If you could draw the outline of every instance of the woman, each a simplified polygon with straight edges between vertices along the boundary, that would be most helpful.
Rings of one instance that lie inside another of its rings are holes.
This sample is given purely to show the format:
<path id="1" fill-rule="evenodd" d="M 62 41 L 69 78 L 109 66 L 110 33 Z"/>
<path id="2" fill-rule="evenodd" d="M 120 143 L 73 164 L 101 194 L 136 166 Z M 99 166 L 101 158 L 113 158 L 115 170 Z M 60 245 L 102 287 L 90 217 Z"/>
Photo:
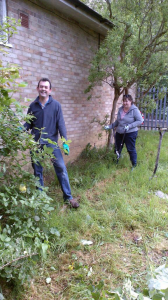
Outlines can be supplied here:
<path id="1" fill-rule="evenodd" d="M 119 109 L 116 121 L 110 125 L 108 126 L 104 126 L 105 130 L 112 129 L 116 128 L 116 149 L 119 153 L 120 156 L 124 143 L 125 143 L 128 152 L 130 157 L 131 162 L 133 167 L 135 167 L 137 163 L 137 154 L 135 146 L 137 136 L 138 132 L 138 127 L 136 127 L 141 125 L 143 121 L 143 119 L 139 110 L 133 103 L 133 99 L 131 95 L 124 95 L 123 98 L 123 104 Z"/>

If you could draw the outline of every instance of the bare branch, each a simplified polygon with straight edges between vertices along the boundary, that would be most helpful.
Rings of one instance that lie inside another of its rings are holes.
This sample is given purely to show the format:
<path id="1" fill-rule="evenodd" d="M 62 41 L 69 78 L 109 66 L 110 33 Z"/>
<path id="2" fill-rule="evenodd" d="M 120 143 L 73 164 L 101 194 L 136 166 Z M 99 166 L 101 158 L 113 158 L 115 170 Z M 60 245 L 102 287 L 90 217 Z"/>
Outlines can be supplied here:
<path id="1" fill-rule="evenodd" d="M 151 5 L 148 10 L 145 12 L 144 17 L 143 17 L 140 25 L 139 36 L 139 42 L 140 44 L 141 34 L 141 30 L 146 18 L 151 10 Z"/>
<path id="2" fill-rule="evenodd" d="M 7 263 L 1 267 L 0 266 L 0 270 L 4 269 L 6 266 L 10 265 L 15 262 L 25 258 L 31 257 L 39 254 L 37 253 L 33 253 L 31 254 L 25 255 L 17 258 L 13 260 L 12 261 Z"/>
<path id="3" fill-rule="evenodd" d="M 128 35 L 128 33 L 130 26 L 129 24 L 124 24 L 126 25 L 123 38 L 120 48 L 121 49 L 120 54 L 121 62 L 123 61 L 124 55 L 123 56 L 125 48 L 127 40 L 132 36 L 132 33 L 129 33 Z"/>
<path id="4" fill-rule="evenodd" d="M 151 48 L 153 45 L 155 48 L 156 44 L 155 42 L 161 37 L 163 36 L 168 32 L 166 30 L 161 32 L 158 31 L 158 32 L 153 38 L 145 47 L 143 51 L 147 51 L 146 50 Z"/>
<path id="5" fill-rule="evenodd" d="M 106 1 L 109 12 L 109 17 L 112 18 L 112 14 L 111 5 L 111 0 L 104 0 Z"/>

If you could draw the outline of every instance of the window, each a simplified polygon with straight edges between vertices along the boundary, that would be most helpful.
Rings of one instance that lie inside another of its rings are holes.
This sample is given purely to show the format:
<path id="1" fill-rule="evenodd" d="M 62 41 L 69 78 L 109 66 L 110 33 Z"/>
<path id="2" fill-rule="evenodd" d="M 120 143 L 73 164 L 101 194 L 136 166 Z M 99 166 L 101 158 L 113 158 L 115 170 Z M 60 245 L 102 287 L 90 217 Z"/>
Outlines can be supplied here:
<path id="1" fill-rule="evenodd" d="M 0 25 L 4 24 L 3 23 L 6 19 L 6 0 L 0 0 Z M 1 41 L 2 43 L 6 43 L 8 40 L 7 34 L 4 35 L 6 36 L 5 40 Z M 0 35 L 4 34 L 2 33 L 4 32 L 0 31 Z M 2 35 L 0 39 L 2 40 Z"/>
<path id="2" fill-rule="evenodd" d="M 6 22 L 7 12 L 6 0 L 0 0 L 0 25 L 2 25 L 5 20 Z M 0 42 L 1 46 L 3 44 L 6 46 L 11 47 L 13 46 L 8 43 L 8 34 L 7 32 L 5 33 L 1 31 L 0 32 Z M 3 39 L 2 37 L 3 35 Z"/>
<path id="3" fill-rule="evenodd" d="M 6 19 L 7 11 L 6 4 L 6 0 L 0 0 L 0 20 L 2 25 L 2 22 Z"/>

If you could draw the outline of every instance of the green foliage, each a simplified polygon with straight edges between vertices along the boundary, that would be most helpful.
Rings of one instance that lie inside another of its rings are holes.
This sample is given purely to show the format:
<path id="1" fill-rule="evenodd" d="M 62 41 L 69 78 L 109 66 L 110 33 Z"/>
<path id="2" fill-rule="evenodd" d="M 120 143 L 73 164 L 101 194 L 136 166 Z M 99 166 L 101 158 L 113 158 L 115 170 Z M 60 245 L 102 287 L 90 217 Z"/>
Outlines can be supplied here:
<path id="1" fill-rule="evenodd" d="M 1 43 L 6 44 L 8 42 L 8 38 L 12 36 L 13 34 L 17 32 L 17 28 L 20 24 L 20 19 L 18 22 L 15 18 L 7 17 L 6 18 L 6 19 L 4 23 L 2 24 L 0 24 L 0 39 Z M 2 49 L 1 50 L 2 52 Z"/>
<path id="2" fill-rule="evenodd" d="M 92 298 L 95 300 L 101 300 L 105 299 L 103 300 L 107 299 L 105 294 L 104 287 L 104 283 L 105 282 L 101 281 L 99 283 L 95 285 L 93 284 L 89 286 L 89 289 L 91 293 Z"/>
<path id="3" fill-rule="evenodd" d="M 106 1 L 104 0 L 93 0 L 95 1 L 91 0 L 93 1 L 87 0 L 81 0 L 81 2 L 82 2 L 90 7 L 94 10 L 97 11 L 97 12 L 105 17 L 107 16 L 107 8 Z"/>
<path id="4" fill-rule="evenodd" d="M 114 91 L 114 96 L 112 109 L 110 119 L 110 123 L 114 122 L 116 105 L 120 95 L 124 92 L 128 93 L 128 90 L 135 84 L 139 84 L 143 88 L 142 99 L 148 90 L 161 80 L 162 76 L 166 75 L 168 63 L 167 49 L 168 45 L 168 16 L 166 12 L 168 8 L 168 2 L 165 0 L 161 1 L 162 2 L 146 0 L 139 1 L 135 0 L 123 0 L 121 1 L 111 1 L 112 16 L 111 20 L 115 26 L 112 30 L 109 30 L 106 37 L 100 46 L 92 62 L 88 79 L 90 83 L 85 92 L 91 93 L 94 86 L 104 83 L 108 84 Z M 153 107 L 154 102 L 147 107 Z M 110 146 L 110 137 L 108 140 L 108 146 Z M 150 98 L 150 103 L 154 101 Z"/>
<path id="5" fill-rule="evenodd" d="M 168 77 L 167 70 L 166 72 L 157 83 L 157 85 L 155 85 L 160 87 L 161 86 L 165 88 L 167 88 L 168 84 Z"/>
<path id="6" fill-rule="evenodd" d="M 34 270 L 39 273 L 34 277 L 31 287 L 27 286 L 26 290 L 21 289 L 12 297 L 5 297 L 11 300 L 18 298 L 27 300 L 33 296 L 36 300 L 37 290 L 39 299 L 83 299 L 94 300 L 93 296 L 110 298 L 114 297 L 117 287 L 122 287 L 125 278 L 130 278 L 134 290 L 137 294 L 142 293 L 147 286 L 146 276 L 149 268 L 153 265 L 153 269 L 158 266 L 165 264 L 167 257 L 167 244 L 168 200 L 160 198 L 154 194 L 159 190 L 168 195 L 167 161 L 168 157 L 167 147 L 168 135 L 164 135 L 157 174 L 154 178 L 150 180 L 154 167 L 159 139 L 159 132 L 139 130 L 136 146 L 138 155 L 138 164 L 132 173 L 128 154 L 124 148 L 118 166 L 113 159 L 113 151 L 106 152 L 105 148 L 96 148 L 90 143 L 77 161 L 68 164 L 67 168 L 72 189 L 72 193 L 75 197 L 80 195 L 80 208 L 76 210 L 68 209 L 62 213 L 62 193 L 55 183 L 55 174 L 45 168 L 44 176 L 49 189 L 48 193 L 55 199 L 55 208 L 50 214 L 50 219 L 46 221 L 49 229 L 44 232 L 48 232 L 49 248 L 47 259 L 42 265 L 34 264 Z M 80 240 L 92 241 L 92 245 L 83 245 Z M 117 300 L 122 293 L 122 289 L 117 289 L 119 295 L 115 295 Z M 135 241 L 136 233 L 141 239 Z M 100 280 L 104 284 L 98 289 Z M 147 289 L 146 297 L 150 297 Z M 19 295 L 22 290 L 23 295 Z M 38 257 L 33 256 L 34 260 Z"/>
<path id="7" fill-rule="evenodd" d="M 147 286 L 147 288 L 140 292 L 133 289 L 131 281 L 129 278 L 125 279 L 123 284 L 122 287 L 120 287 L 113 291 L 109 291 L 103 280 L 99 280 L 101 281 L 95 283 L 91 281 L 91 283 L 88 287 L 87 295 L 93 297 L 90 299 L 99 300 L 106 300 L 108 297 L 108 300 L 167 300 L 168 290 L 168 268 L 164 265 L 156 269 L 151 273 L 151 272 L 148 273 Z M 80 264 L 80 265 L 76 263 L 74 266 L 74 264 L 70 266 L 69 267 L 70 270 L 79 270 L 80 268 L 80 273 L 83 271 L 85 274 L 86 267 Z M 91 273 L 92 271 L 92 267 L 90 271 Z M 89 275 L 90 276 L 90 272 Z"/>
<path id="8" fill-rule="evenodd" d="M 24 131 L 23 123 L 26 119 L 29 123 L 30 117 L 24 117 L 23 108 L 16 100 L 12 98 L 12 94 L 16 91 L 18 87 L 24 87 L 26 83 L 21 83 L 19 77 L 19 67 L 10 65 L 4 67 L 2 61 L 0 63 L 0 200 L 0 277 L 4 278 L 8 281 L 14 281 L 23 284 L 24 280 L 29 280 L 34 271 L 34 267 L 39 259 L 45 259 L 49 245 L 48 238 L 50 233 L 47 221 L 50 217 L 50 214 L 53 209 L 52 199 L 48 197 L 45 190 L 39 191 L 37 188 L 39 184 L 33 175 L 25 169 L 29 161 L 28 157 L 31 150 L 33 162 L 42 161 L 52 157 L 52 150 L 46 147 L 42 152 L 38 144 L 34 141 L 33 136 Z M 2 29 L 5 32 L 10 29 L 10 34 L 14 33 L 16 29 L 14 25 L 11 33 L 11 20 L 8 19 L 8 23 L 5 23 Z M 3 300 L 2 292 L 0 296 Z"/>
<path id="9" fill-rule="evenodd" d="M 89 79 L 91 83 L 94 83 L 103 80 L 110 84 L 113 87 L 118 88 L 120 93 L 123 91 L 123 88 L 129 88 L 140 79 L 144 86 L 148 87 L 154 84 L 166 70 L 168 62 L 166 53 L 167 41 L 167 34 L 168 18 L 165 13 L 165 9 L 167 9 L 167 1 L 162 1 L 162 4 L 155 1 L 153 2 L 146 0 L 140 2 L 135 0 L 136 1 L 112 1 L 112 5 L 113 17 L 116 27 L 108 33 L 104 43 L 101 46 L 94 59 L 90 73 Z"/>
<path id="10" fill-rule="evenodd" d="M 154 111 L 156 108 L 156 100 L 157 100 L 159 99 L 154 99 L 150 96 L 152 95 L 146 95 L 143 99 L 143 100 L 139 102 L 139 106 L 141 110 L 142 108 L 144 112 L 145 111 L 147 113 L 151 113 L 153 109 Z"/>

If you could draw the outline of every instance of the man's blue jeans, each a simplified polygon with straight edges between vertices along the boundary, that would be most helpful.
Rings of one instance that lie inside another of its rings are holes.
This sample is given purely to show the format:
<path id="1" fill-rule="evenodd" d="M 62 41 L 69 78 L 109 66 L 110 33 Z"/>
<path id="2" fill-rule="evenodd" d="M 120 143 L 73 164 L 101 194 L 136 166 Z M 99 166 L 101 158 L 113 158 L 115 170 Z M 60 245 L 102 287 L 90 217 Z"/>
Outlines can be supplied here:
<path id="1" fill-rule="evenodd" d="M 126 133 L 124 138 L 123 145 L 121 146 L 124 134 L 120 134 L 116 132 L 116 147 L 117 149 L 120 153 L 121 154 L 122 149 L 124 145 L 125 144 L 131 160 L 133 166 L 136 166 L 137 162 L 137 154 L 135 146 L 137 136 L 138 132 L 139 131 L 133 131 L 135 132 Z"/>
<path id="2" fill-rule="evenodd" d="M 55 159 L 52 159 L 53 167 L 54 165 L 55 172 L 58 178 L 63 194 L 64 201 L 69 200 L 73 198 L 71 194 L 71 190 L 69 180 L 67 171 L 63 158 L 61 151 L 59 148 L 52 144 L 46 144 L 47 147 L 51 147 L 53 148 L 53 152 Z M 32 164 L 34 171 L 34 175 L 39 178 L 40 185 L 43 186 L 44 186 L 43 177 L 43 168 L 40 163 L 32 163 Z M 42 149 L 43 145 L 41 145 L 41 147 Z"/>

